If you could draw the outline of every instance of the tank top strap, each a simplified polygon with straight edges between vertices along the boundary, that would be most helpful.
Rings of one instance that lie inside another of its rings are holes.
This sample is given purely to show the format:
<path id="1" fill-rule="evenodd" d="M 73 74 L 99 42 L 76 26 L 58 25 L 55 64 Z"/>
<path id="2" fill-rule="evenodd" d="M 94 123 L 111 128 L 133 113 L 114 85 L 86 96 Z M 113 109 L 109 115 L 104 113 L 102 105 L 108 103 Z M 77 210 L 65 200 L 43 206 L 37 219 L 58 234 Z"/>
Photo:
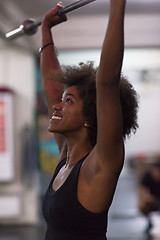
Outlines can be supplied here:
<path id="1" fill-rule="evenodd" d="M 75 167 L 79 172 L 79 170 L 80 168 L 86 158 L 89 154 L 88 152 L 82 159 L 78 161 Z"/>
<path id="2" fill-rule="evenodd" d="M 48 190 L 49 189 L 50 189 L 54 180 L 56 177 L 61 168 L 65 165 L 66 161 L 66 158 L 64 159 L 60 162 L 58 164 L 56 168 L 52 178 L 50 182 Z M 78 175 L 81 166 L 86 157 L 90 154 L 88 153 L 80 160 L 79 160 L 71 172 L 71 173 L 73 172 L 77 172 Z"/>

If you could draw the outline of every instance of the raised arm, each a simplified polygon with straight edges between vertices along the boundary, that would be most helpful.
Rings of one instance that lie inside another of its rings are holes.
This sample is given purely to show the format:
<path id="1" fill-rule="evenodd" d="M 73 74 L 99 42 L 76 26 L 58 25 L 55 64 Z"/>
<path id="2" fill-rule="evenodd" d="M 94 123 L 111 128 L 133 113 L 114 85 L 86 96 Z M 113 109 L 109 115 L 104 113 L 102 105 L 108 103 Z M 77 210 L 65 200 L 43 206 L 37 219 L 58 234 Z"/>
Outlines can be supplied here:
<path id="1" fill-rule="evenodd" d="M 50 117 L 52 116 L 53 112 L 53 105 L 56 103 L 60 102 L 62 95 L 63 90 L 63 86 L 58 82 L 54 80 L 54 72 L 56 75 L 57 71 L 61 71 L 59 62 L 57 58 L 52 35 L 51 28 L 56 25 L 67 20 L 66 15 L 62 15 L 60 18 L 56 13 L 60 9 L 64 7 L 59 2 L 56 7 L 48 12 L 44 17 L 42 23 L 42 48 L 40 61 L 41 65 L 41 71 L 42 75 L 44 92 L 46 99 L 48 108 L 49 116 Z M 56 140 L 60 150 L 62 149 L 64 141 L 64 137 L 58 134 L 55 134 Z"/>
<path id="2" fill-rule="evenodd" d="M 51 28 L 59 23 L 60 23 L 66 20 L 66 16 L 64 14 L 60 17 L 56 14 L 59 9 L 62 8 L 61 4 L 57 4 L 56 8 L 53 9 L 48 12 L 44 17 L 42 23 L 42 42 L 41 63 L 41 69 L 43 82 L 44 90 L 47 102 L 49 114 L 51 117 L 53 110 L 53 104 L 54 104 L 60 101 L 63 89 L 61 85 L 58 82 L 54 81 L 54 73 L 55 73 L 60 70 L 60 66 L 59 62 L 57 58 L 52 35 Z"/>
<path id="3" fill-rule="evenodd" d="M 100 158 L 104 163 L 111 164 L 110 166 L 117 167 L 116 163 L 122 165 L 123 155 L 123 139 L 122 132 L 123 128 L 122 121 L 122 115 L 120 102 L 119 91 L 119 86 L 121 71 L 123 57 L 124 45 L 124 24 L 125 0 L 110 0 L 110 12 L 108 25 L 103 44 L 99 68 L 97 74 L 96 84 L 97 88 L 97 121 L 98 125 L 97 144 L 97 151 L 100 156 Z"/>

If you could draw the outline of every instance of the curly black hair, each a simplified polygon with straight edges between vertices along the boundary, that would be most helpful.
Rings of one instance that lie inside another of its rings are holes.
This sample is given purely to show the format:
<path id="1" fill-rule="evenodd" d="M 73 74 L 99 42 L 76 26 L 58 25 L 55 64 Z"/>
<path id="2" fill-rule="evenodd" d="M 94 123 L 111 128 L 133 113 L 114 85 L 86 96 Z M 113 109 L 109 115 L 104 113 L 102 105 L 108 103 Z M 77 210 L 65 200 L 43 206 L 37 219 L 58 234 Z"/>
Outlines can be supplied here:
<path id="1" fill-rule="evenodd" d="M 138 105 L 138 97 L 137 93 L 129 81 L 123 76 L 121 76 L 120 83 L 120 97 L 121 105 L 123 120 L 123 136 L 125 140 L 127 136 L 129 137 L 133 131 L 134 134 L 139 126 L 138 123 L 138 119 L 137 115 L 139 106 Z"/>
<path id="2" fill-rule="evenodd" d="M 79 63 L 79 65 L 69 66 L 62 66 L 62 73 L 57 74 L 57 80 L 64 84 L 65 89 L 72 86 L 76 86 L 78 90 L 79 95 L 83 100 L 83 113 L 86 118 L 88 123 L 90 127 L 88 128 L 89 134 L 93 147 L 96 143 L 97 135 L 97 125 L 96 102 L 96 78 L 97 68 L 94 67 L 94 62 L 90 61 L 86 63 Z M 131 135 L 131 132 L 135 133 L 138 126 L 137 120 L 138 104 L 138 97 L 136 92 L 131 84 L 123 75 L 120 80 L 120 100 L 122 109 L 123 121 L 123 138 L 125 139 Z"/>

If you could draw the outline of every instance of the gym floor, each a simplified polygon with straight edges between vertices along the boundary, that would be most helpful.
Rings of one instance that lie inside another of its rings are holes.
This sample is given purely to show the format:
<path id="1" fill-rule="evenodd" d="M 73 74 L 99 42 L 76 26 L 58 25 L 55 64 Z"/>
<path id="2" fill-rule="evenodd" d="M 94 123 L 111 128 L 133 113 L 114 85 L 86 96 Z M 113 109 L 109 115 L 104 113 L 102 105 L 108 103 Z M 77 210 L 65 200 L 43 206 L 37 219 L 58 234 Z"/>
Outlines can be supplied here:
<path id="1" fill-rule="evenodd" d="M 136 191 L 137 189 L 136 178 L 132 171 L 124 170 L 121 176 L 117 187 L 116 192 L 112 206 L 109 212 L 108 228 L 108 232 L 107 234 L 108 240 L 158 240 L 153 237 L 152 238 L 146 235 L 144 232 L 147 222 L 145 218 L 138 212 L 137 207 L 137 195 Z M 39 225 L 40 226 L 18 226 L 0 226 L 0 240 L 43 240 L 45 233 L 45 225 L 43 219 Z"/>

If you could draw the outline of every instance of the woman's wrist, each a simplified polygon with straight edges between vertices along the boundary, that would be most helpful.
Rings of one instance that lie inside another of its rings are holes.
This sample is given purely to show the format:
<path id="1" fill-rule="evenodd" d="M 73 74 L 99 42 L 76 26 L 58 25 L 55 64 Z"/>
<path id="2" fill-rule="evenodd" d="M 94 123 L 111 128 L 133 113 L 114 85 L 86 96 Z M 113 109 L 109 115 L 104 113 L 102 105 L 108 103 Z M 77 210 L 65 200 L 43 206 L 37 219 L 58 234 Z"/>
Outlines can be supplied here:
<path id="1" fill-rule="evenodd" d="M 45 21 L 44 23 L 43 21 L 41 30 L 42 32 L 42 46 L 47 45 L 45 44 L 52 43 L 53 42 L 54 43 L 53 39 L 51 29 L 48 25 L 48 23 L 47 25 Z"/>
<path id="2" fill-rule="evenodd" d="M 49 30 L 50 32 L 52 25 L 51 27 L 51 23 L 44 18 L 42 22 L 41 29 L 42 27 L 42 31 L 45 31 Z"/>
<path id="3" fill-rule="evenodd" d="M 54 44 L 53 42 L 50 42 L 46 44 L 39 48 L 39 53 L 42 53 L 43 49 L 51 45 L 55 45 Z"/>

